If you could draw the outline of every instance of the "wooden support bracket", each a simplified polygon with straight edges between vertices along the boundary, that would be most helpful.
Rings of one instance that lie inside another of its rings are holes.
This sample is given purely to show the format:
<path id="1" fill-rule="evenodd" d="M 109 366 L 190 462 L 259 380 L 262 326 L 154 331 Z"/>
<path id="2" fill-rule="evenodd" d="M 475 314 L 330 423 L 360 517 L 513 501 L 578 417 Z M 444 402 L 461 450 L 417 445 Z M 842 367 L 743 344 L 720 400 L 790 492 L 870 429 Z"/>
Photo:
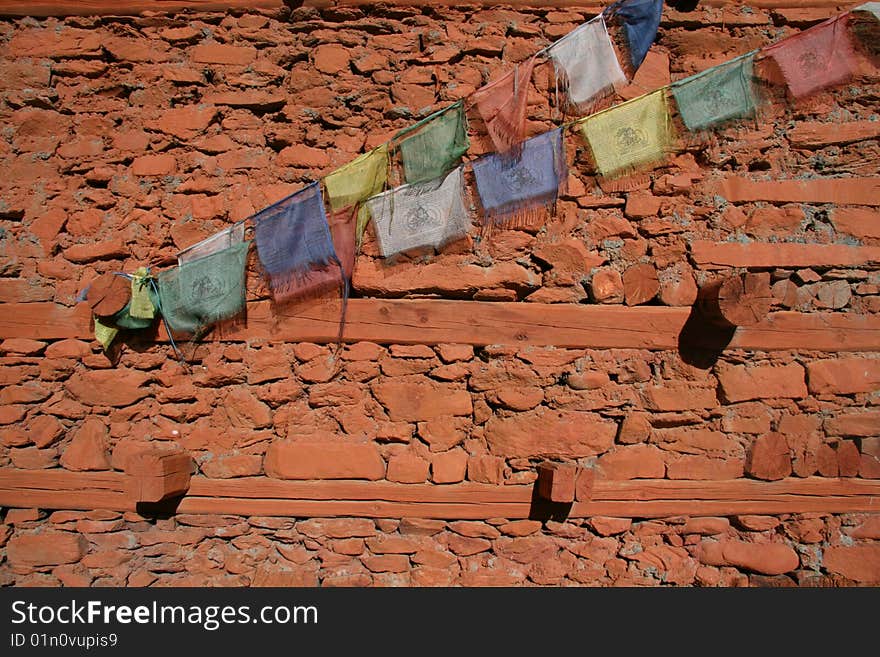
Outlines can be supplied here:
<path id="1" fill-rule="evenodd" d="M 126 464 L 126 492 L 133 503 L 156 503 L 167 499 L 184 495 L 189 489 L 193 465 L 190 455 L 185 450 L 171 450 L 149 449 L 132 454 Z"/>
<path id="2" fill-rule="evenodd" d="M 546 462 L 538 465 L 537 493 L 540 498 L 557 503 L 572 503 L 575 499 L 575 492 L 578 469 L 576 465 Z"/>

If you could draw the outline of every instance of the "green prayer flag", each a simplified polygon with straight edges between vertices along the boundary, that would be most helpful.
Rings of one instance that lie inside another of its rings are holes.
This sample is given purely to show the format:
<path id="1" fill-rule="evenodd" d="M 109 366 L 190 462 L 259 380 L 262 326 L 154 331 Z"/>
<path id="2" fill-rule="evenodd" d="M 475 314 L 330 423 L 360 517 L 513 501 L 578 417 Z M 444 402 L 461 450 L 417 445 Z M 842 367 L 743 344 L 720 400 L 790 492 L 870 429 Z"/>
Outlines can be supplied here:
<path id="1" fill-rule="evenodd" d="M 441 177 L 446 173 L 457 166 L 462 156 L 469 149 L 469 141 L 467 133 L 467 123 L 462 103 L 457 103 L 433 118 L 429 117 L 419 131 L 405 139 L 399 144 L 406 182 L 410 184 L 433 180 Z"/>
<path id="2" fill-rule="evenodd" d="M 686 127 L 691 131 L 695 131 L 708 128 L 728 120 L 749 116 L 755 112 L 756 103 L 753 88 L 753 51 L 738 58 L 672 84 L 671 89 Z"/>
<path id="3" fill-rule="evenodd" d="M 155 315 L 155 309 L 150 297 L 150 285 L 146 269 L 141 267 L 132 275 L 131 282 L 131 299 L 129 303 L 129 313 L 131 317 L 141 319 L 153 319 Z"/>
<path id="4" fill-rule="evenodd" d="M 100 319 L 96 316 L 94 319 L 94 329 L 95 339 L 101 344 L 104 351 L 106 352 L 117 335 L 119 331 L 119 328 L 102 323 Z"/>
<path id="5" fill-rule="evenodd" d="M 233 317 L 245 307 L 245 268 L 250 241 L 246 241 L 158 274 L 159 309 L 172 331 L 185 334 L 198 334 L 216 322 Z"/>

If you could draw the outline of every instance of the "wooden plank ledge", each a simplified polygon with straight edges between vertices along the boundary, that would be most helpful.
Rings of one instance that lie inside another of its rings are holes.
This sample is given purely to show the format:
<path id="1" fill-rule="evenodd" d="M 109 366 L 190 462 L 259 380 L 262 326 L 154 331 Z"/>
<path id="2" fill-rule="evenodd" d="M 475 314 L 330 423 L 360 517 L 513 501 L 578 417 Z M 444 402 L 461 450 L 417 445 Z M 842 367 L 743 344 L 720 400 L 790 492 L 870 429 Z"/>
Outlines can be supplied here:
<path id="1" fill-rule="evenodd" d="M 768 269 L 782 267 L 792 268 L 815 267 L 868 267 L 880 264 L 880 246 L 855 246 L 840 244 L 819 245 L 788 242 L 771 243 L 767 242 L 714 242 L 702 240 L 694 240 L 690 247 L 693 260 L 702 269 L 725 269 L 733 267 L 747 267 Z"/>
<path id="2" fill-rule="evenodd" d="M 500 486 L 472 483 L 442 485 L 355 481 L 288 481 L 263 477 L 216 479 L 193 476 L 189 490 L 175 509 L 179 513 L 289 516 L 302 518 L 313 517 L 431 518 L 446 519 L 528 518 L 535 515 L 534 486 Z M 812 477 L 792 478 L 771 482 L 742 479 L 719 481 L 686 481 L 657 479 L 623 481 L 595 480 L 589 501 L 574 501 L 567 514 L 572 518 L 599 515 L 639 518 L 716 515 L 824 512 L 835 513 L 880 512 L 880 480 Z M 0 506 L 8 507 L 81 510 L 106 509 L 122 511 L 138 509 L 136 501 L 125 493 L 126 475 L 119 473 L 82 473 L 53 470 L 31 471 L 0 467 Z"/>
<path id="3" fill-rule="evenodd" d="M 370 341 L 382 344 L 424 344 L 457 343 L 481 346 L 493 344 L 571 348 L 624 348 L 673 351 L 679 347 L 679 337 L 691 313 L 691 308 L 649 306 L 635 307 L 571 304 L 503 303 L 446 300 L 352 299 L 349 303 L 344 342 Z M 815 313 L 775 312 L 753 326 L 737 328 L 728 347 L 755 350 L 880 351 L 880 316 L 845 313 Z M 249 302 L 244 327 L 216 329 L 207 339 L 234 342 L 253 340 L 328 343 L 336 342 L 340 309 L 337 300 L 296 308 L 275 310 L 268 301 Z M 70 338 L 93 339 L 88 307 L 84 304 L 69 308 L 49 302 L 33 303 L 9 303 L 0 305 L 0 339 L 23 338 L 46 340 Z M 155 339 L 168 340 L 162 328 Z"/>
<path id="4" fill-rule="evenodd" d="M 284 6 L 283 0 L 233 0 L 225 2 L 218 0 L 66 0 L 34 0 L 27 2 L 20 0 L 0 0 L 0 16 L 35 16 L 100 15 L 135 15 L 145 12 L 201 12 L 252 9 L 279 9 Z M 482 0 L 474 0 L 471 4 L 477 6 L 550 9 L 563 8 L 577 8 L 597 12 L 609 2 L 586 2 L 582 0 L 509 0 L 499 3 Z M 756 8 L 827 8 L 829 16 L 836 12 L 837 8 L 849 5 L 838 0 L 748 0 L 747 5 Z M 337 6 L 359 6 L 376 4 L 371 0 L 303 0 L 303 6 L 321 9 Z M 454 0 L 384 0 L 382 5 L 408 7 L 455 5 Z M 734 9 L 729 0 L 704 0 L 701 5 L 717 8 Z"/>
<path id="5" fill-rule="evenodd" d="M 0 16 L 24 16 L 45 17 L 50 16 L 135 15 L 147 12 L 158 12 L 163 13 L 225 11 L 231 9 L 281 9 L 284 5 L 283 0 L 236 0 L 232 1 L 212 0 L 65 0 L 58 1 L 52 0 L 0 0 Z"/>

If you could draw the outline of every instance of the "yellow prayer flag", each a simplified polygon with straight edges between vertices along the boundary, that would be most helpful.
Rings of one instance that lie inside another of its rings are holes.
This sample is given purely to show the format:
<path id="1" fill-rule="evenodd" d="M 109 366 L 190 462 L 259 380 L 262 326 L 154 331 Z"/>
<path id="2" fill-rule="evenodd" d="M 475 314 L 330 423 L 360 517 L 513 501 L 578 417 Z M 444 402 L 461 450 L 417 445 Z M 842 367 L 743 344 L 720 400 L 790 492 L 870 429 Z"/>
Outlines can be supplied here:
<path id="1" fill-rule="evenodd" d="M 652 93 L 639 97 L 586 118 L 581 123 L 580 128 L 591 149 L 600 174 L 606 176 L 631 172 L 640 166 L 652 163 L 663 158 L 667 152 L 671 151 L 675 135 L 668 109 L 665 90 L 660 89 Z"/>
<path id="2" fill-rule="evenodd" d="M 112 343 L 119 331 L 116 327 L 106 325 L 102 323 L 98 317 L 94 317 L 94 329 L 95 339 L 101 344 L 104 351 L 107 351 L 111 343 Z"/>
<path id="3" fill-rule="evenodd" d="M 155 309 L 150 298 L 149 291 L 149 282 L 147 279 L 147 268 L 141 267 L 132 275 L 131 282 L 131 299 L 129 307 L 129 313 L 131 317 L 143 319 L 152 319 L 155 315 Z"/>
<path id="4" fill-rule="evenodd" d="M 370 197 L 383 191 L 387 182 L 389 156 L 388 145 L 384 144 L 362 155 L 324 178 L 324 184 L 332 211 L 336 212 L 346 207 L 358 205 Z M 359 244 L 369 216 L 366 206 L 359 209 L 357 224 L 357 235 Z"/>

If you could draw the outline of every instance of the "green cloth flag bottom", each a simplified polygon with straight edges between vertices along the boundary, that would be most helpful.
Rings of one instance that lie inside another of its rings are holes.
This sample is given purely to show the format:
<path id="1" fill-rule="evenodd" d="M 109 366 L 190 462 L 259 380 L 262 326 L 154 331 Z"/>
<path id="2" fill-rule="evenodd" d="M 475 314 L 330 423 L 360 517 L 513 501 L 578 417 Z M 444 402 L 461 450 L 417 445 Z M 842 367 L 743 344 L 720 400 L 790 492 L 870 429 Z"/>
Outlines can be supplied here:
<path id="1" fill-rule="evenodd" d="M 688 130 L 695 131 L 706 129 L 732 119 L 747 117 L 753 115 L 756 105 L 753 87 L 753 51 L 738 58 L 672 84 L 671 89 L 683 121 Z"/>
<path id="2" fill-rule="evenodd" d="M 245 303 L 245 270 L 250 240 L 158 274 L 159 302 L 160 311 L 173 333 L 198 335 L 217 322 L 233 317 L 243 310 Z"/>
<path id="3" fill-rule="evenodd" d="M 462 156 L 469 149 L 469 141 L 467 133 L 467 123 L 462 103 L 457 103 L 433 118 L 427 119 L 419 131 L 403 140 L 399 145 L 404 171 L 405 180 L 409 184 L 424 182 L 439 178 L 458 165 Z"/>

